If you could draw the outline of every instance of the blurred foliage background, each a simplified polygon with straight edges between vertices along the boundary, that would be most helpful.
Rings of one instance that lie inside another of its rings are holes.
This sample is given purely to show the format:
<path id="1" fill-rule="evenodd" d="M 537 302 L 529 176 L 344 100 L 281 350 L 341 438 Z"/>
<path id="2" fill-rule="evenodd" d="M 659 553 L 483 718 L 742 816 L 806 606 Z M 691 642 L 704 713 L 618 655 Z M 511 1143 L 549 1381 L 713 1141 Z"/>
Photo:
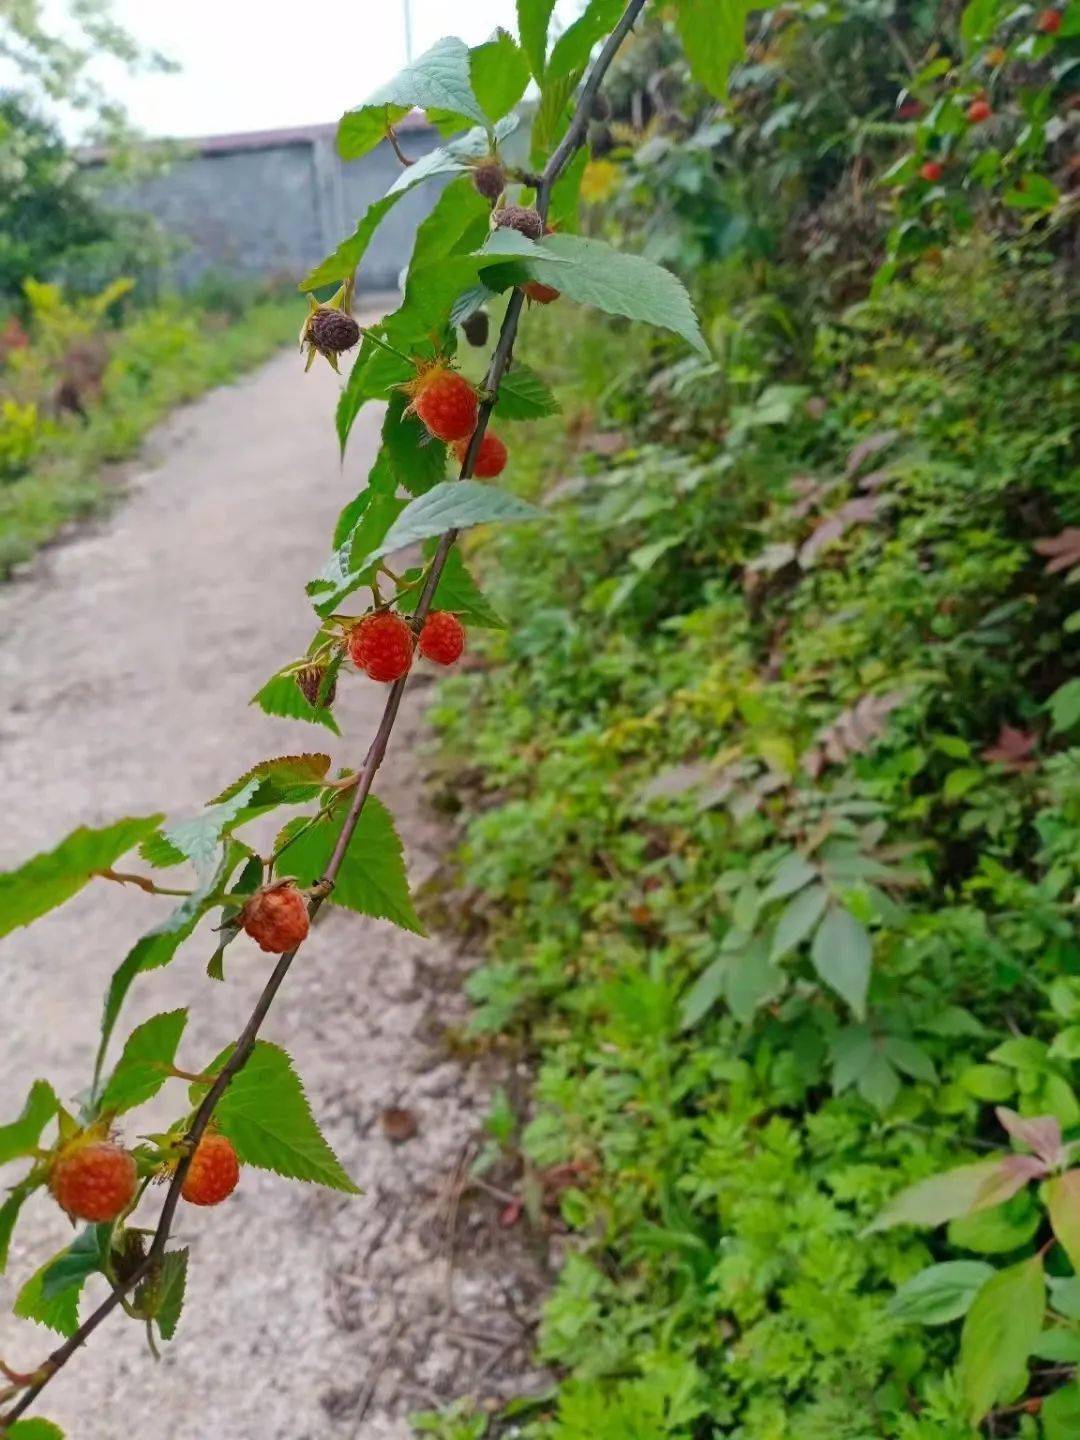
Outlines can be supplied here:
<path id="1" fill-rule="evenodd" d="M 561 1260 L 540 1333 L 540 1354 L 560 1378 L 553 1394 L 498 1421 L 468 1407 L 420 1420 L 423 1431 L 455 1439 L 518 1432 L 551 1440 L 861 1440 L 1080 1435 L 1080 1293 L 1060 1246 L 1050 1251 L 1051 1305 L 1029 1355 L 1003 1321 L 991 1335 L 963 1317 L 981 1284 L 1038 1251 L 1051 1236 L 1036 1186 L 940 1228 L 865 1229 L 903 1184 L 1005 1149 L 994 1105 L 1055 1117 L 1067 1136 L 1080 1135 L 1080 946 L 1075 932 L 1080 856 L 1079 491 L 1077 466 L 1076 151 L 1080 9 L 828 0 L 752 12 L 749 51 L 719 105 L 695 87 L 672 25 L 660 14 L 623 50 L 582 181 L 591 230 L 676 267 L 694 293 L 715 358 L 688 357 L 672 343 L 557 302 L 528 315 L 520 348 L 560 390 L 565 414 L 533 424 L 507 475 L 548 507 L 548 523 L 489 538 L 472 551 L 509 629 L 479 644 L 469 672 L 444 684 L 436 708 L 446 807 L 461 827 L 455 923 L 491 957 L 472 977 L 473 1043 L 534 1057 L 536 1094 L 515 1116 L 497 1096 L 488 1155 Z"/>

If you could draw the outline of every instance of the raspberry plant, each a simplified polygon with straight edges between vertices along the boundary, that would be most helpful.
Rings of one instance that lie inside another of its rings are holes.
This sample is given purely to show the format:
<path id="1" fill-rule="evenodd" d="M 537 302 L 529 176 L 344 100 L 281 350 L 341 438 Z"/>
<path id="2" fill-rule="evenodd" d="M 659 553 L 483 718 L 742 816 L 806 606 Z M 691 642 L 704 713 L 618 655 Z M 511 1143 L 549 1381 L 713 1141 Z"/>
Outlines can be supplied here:
<path id="1" fill-rule="evenodd" d="M 369 400 L 387 402 L 382 442 L 366 484 L 340 513 L 330 560 L 308 588 L 319 626 L 305 656 L 282 668 L 253 698 L 265 711 L 338 730 L 332 707 L 346 660 L 391 689 L 363 764 L 332 777 L 330 755 L 311 753 L 262 759 L 220 792 L 193 820 L 169 824 L 156 812 L 70 833 L 58 846 L 0 877 L 0 937 L 41 917 L 97 878 L 180 899 L 174 911 L 139 938 L 111 976 L 91 1084 L 69 1109 L 45 1080 L 33 1083 L 19 1117 L 0 1129 L 0 1163 L 25 1162 L 0 1211 L 0 1269 L 23 1205 L 47 1193 L 88 1226 L 22 1286 L 15 1311 L 61 1332 L 63 1343 L 28 1373 L 4 1367 L 0 1435 L 15 1440 L 59 1434 L 49 1423 L 21 1419 L 55 1374 L 117 1308 L 169 1341 L 179 1322 L 187 1276 L 188 1251 L 168 1246 L 179 1205 L 224 1203 L 247 1164 L 354 1194 L 356 1188 L 323 1138 L 287 1054 L 258 1036 L 317 910 L 327 901 L 420 932 L 392 819 L 371 793 L 416 656 L 449 665 L 462 653 L 465 627 L 500 624 L 454 547 L 460 531 L 482 523 L 531 520 L 539 511 L 473 476 L 497 476 L 513 449 L 485 432 L 494 411 L 502 424 L 551 413 L 557 406 L 542 378 L 512 358 L 525 301 L 580 303 L 665 327 L 708 356 L 686 291 L 667 270 L 577 233 L 577 197 L 584 164 L 583 144 L 604 75 L 646 4 L 594 0 L 548 51 L 549 0 L 519 0 L 520 43 L 505 31 L 478 48 L 445 38 L 340 123 L 339 150 L 356 159 L 387 138 L 403 162 L 402 174 L 341 245 L 303 281 L 311 306 L 300 337 L 309 367 L 320 355 L 333 365 L 360 342 L 336 412 L 343 453 L 356 415 Z M 157 1015 L 134 1029 L 112 1066 L 106 1063 L 123 1003 L 137 977 L 167 964 L 208 919 L 218 936 L 207 974 L 223 983 L 226 949 L 242 928 L 278 960 L 235 1043 L 193 1071 L 176 1064 L 188 1016 L 184 1010 Z M 418 232 L 401 306 L 366 330 L 350 314 L 354 273 L 377 226 L 405 191 L 433 176 L 452 177 Z M 741 47 L 746 8 L 739 2 L 717 14 L 699 0 L 679 0 L 679 21 L 696 74 L 718 91 Z M 457 334 L 501 296 L 507 299 L 483 387 L 475 389 L 455 368 Z M 170 1082 L 184 1082 L 188 1096 L 168 1131 L 125 1149 L 116 1127 Z M 414 107 L 423 107 L 450 140 L 415 162 L 403 156 L 393 126 Z M 541 87 L 528 170 L 511 162 L 503 148 L 518 123 L 514 110 L 532 78 Z M 299 809 L 264 856 L 243 835 L 248 822 L 277 809 Z M 133 849 L 154 870 L 190 864 L 195 886 L 182 889 L 115 865 Z M 98 1272 L 110 1285 L 108 1296 L 80 1323 L 78 1302 L 87 1279 Z M 153 1230 L 133 1222 L 155 1180 L 168 1186 Z M 413 545 L 423 547 L 423 563 L 399 576 L 386 558 Z M 446 442 L 458 444 L 459 477 L 448 481 Z M 372 600 L 359 614 L 341 608 L 359 592 Z"/>

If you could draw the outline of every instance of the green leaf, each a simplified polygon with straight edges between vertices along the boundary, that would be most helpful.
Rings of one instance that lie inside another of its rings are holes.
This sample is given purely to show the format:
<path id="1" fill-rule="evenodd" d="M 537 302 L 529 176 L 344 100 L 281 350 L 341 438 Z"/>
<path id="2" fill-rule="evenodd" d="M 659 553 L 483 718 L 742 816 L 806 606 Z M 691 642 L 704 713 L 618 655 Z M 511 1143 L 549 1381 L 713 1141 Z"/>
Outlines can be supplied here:
<path id="1" fill-rule="evenodd" d="M 29 1278 L 17 1295 L 12 1312 L 19 1318 L 33 1321 L 65 1337 L 72 1335 L 79 1326 L 78 1312 L 80 1292 L 73 1288 L 64 1290 L 47 1302 L 42 1295 L 42 1277 L 53 1262 L 49 1261 Z"/>
<path id="2" fill-rule="evenodd" d="M 215 1125 L 232 1141 L 241 1162 L 291 1178 L 308 1181 L 352 1194 L 360 1193 L 321 1134 L 314 1119 L 302 1085 L 285 1050 L 268 1042 L 258 1041 L 247 1063 L 226 1089 L 215 1111 Z M 192 1104 L 199 1103 L 209 1086 L 197 1083 L 191 1087 Z M 215 1061 L 209 1073 L 215 1074 L 231 1054 L 232 1046 Z"/>
<path id="3" fill-rule="evenodd" d="M 1066 682 L 1050 696 L 1047 706 L 1051 714 L 1053 730 L 1058 731 L 1071 730 L 1080 720 L 1080 679 L 1074 679 Z"/>
<path id="4" fill-rule="evenodd" d="M 994 1268 L 984 1261 L 958 1260 L 931 1266 L 913 1277 L 896 1291 L 887 1308 L 893 1319 L 927 1325 L 939 1325 L 958 1319 L 966 1313 L 979 1289 L 995 1274 Z"/>
<path id="5" fill-rule="evenodd" d="M 744 56 L 746 20 L 753 5 L 746 0 L 676 0 L 676 21 L 693 77 L 714 95 L 722 99 L 726 96 L 730 70 Z"/>
<path id="6" fill-rule="evenodd" d="M 316 612 L 325 617 L 335 612 L 347 596 L 364 584 L 370 583 L 371 569 L 367 559 L 369 550 L 380 543 L 408 503 L 390 494 L 372 492 L 358 524 L 307 588 L 314 600 Z M 359 560 L 361 568 L 353 568 L 353 556 Z"/>
<path id="7" fill-rule="evenodd" d="M 771 882 L 761 896 L 762 904 L 789 896 L 819 878 L 819 872 L 800 852 L 794 852 L 784 857 L 777 869 Z"/>
<path id="8" fill-rule="evenodd" d="M 709 356 L 690 299 L 682 283 L 669 271 L 643 257 L 618 251 L 600 240 L 574 235 L 552 234 L 536 246 L 537 256 L 525 262 L 532 277 L 561 291 L 569 299 L 596 306 L 605 312 L 656 325 L 674 332 L 702 355 Z"/>
<path id="9" fill-rule="evenodd" d="M 1040 1414 L 1044 1440 L 1075 1440 L 1080 1433 L 1080 1385 L 1071 1383 L 1053 1392 L 1044 1399 Z"/>
<path id="10" fill-rule="evenodd" d="M 337 141 L 339 154 L 346 160 L 356 159 L 375 147 L 384 135 L 388 124 L 394 124 L 413 108 L 446 110 L 469 117 L 473 121 L 484 123 L 485 117 L 469 81 L 470 51 L 460 39 L 448 37 L 439 41 L 386 84 L 380 87 L 358 108 L 345 114 L 339 125 Z"/>
<path id="11" fill-rule="evenodd" d="M 1015 1393 L 1019 1377 L 1025 1375 L 1027 1359 L 1041 1332 L 1045 1307 L 1045 1281 L 1041 1257 L 1035 1256 L 993 1275 L 978 1292 L 968 1312 L 961 1335 L 960 1378 L 972 1425 L 977 1425 L 998 1400 Z"/>
<path id="12" fill-rule="evenodd" d="M 530 142 L 530 154 L 534 164 L 541 166 L 568 128 L 571 114 L 570 102 L 582 77 L 582 70 L 577 70 L 561 75 L 545 73 L 540 101 L 533 118 Z"/>
<path id="13" fill-rule="evenodd" d="M 960 36 L 965 53 L 970 55 L 973 51 L 981 47 L 993 33 L 996 28 L 999 9 L 999 0 L 970 0 L 963 10 L 960 21 Z"/>
<path id="14" fill-rule="evenodd" d="M 388 392 L 393 386 L 408 382 L 414 374 L 412 364 L 384 351 L 369 336 L 365 336 L 355 361 L 339 397 L 335 414 L 335 423 L 341 455 L 344 457 L 348 439 L 357 416 L 366 402 L 377 399 L 386 400 Z M 382 335 L 386 330 L 385 324 L 372 327 Z"/>
<path id="15" fill-rule="evenodd" d="M 39 918 L 77 894 L 97 871 L 109 868 L 156 828 L 164 817 L 159 815 L 126 818 L 100 829 L 79 828 L 72 832 L 52 851 L 38 854 L 17 870 L 0 874 L 0 937 Z"/>
<path id="16" fill-rule="evenodd" d="M 507 114 L 521 99 L 530 78 L 530 65 L 524 53 L 505 29 L 498 28 L 490 41 L 471 50 L 470 75 L 473 90 L 482 110 L 491 121 L 497 121 Z"/>
<path id="17" fill-rule="evenodd" d="M 1075 1365 L 1080 1362 L 1080 1332 L 1060 1327 L 1053 1327 L 1043 1330 L 1032 1352 L 1037 1358 L 1049 1361 L 1054 1364 Z"/>
<path id="18" fill-rule="evenodd" d="M 209 803 L 218 805 L 242 791 L 252 780 L 259 782 L 251 798 L 251 803 L 260 804 L 299 802 L 312 798 L 320 790 L 331 765 L 331 757 L 325 753 L 311 752 L 277 757 L 259 762 L 231 783 Z"/>
<path id="19" fill-rule="evenodd" d="M 64 1435 L 60 1428 L 51 1422 L 38 1418 L 17 1420 L 6 1431 L 6 1440 L 64 1440 Z"/>
<path id="20" fill-rule="evenodd" d="M 389 399 L 382 430 L 382 443 L 395 480 L 399 486 L 415 496 L 425 493 L 446 476 L 447 446 L 431 437 L 421 422 L 413 415 L 404 415 L 410 399 L 403 391 L 396 391 Z"/>
<path id="21" fill-rule="evenodd" d="M 1026 172 L 1016 186 L 1007 190 L 1003 198 L 1005 204 L 1013 208 L 1042 211 L 1051 210 L 1057 205 L 1060 199 L 1060 191 L 1048 177 L 1034 172 Z"/>
<path id="22" fill-rule="evenodd" d="M 45 1081 L 35 1081 L 32 1085 L 20 1115 L 15 1121 L 0 1127 L 0 1165 L 31 1152 L 37 1147 L 42 1131 L 59 1109 L 59 1102 L 51 1086 Z"/>
<path id="23" fill-rule="evenodd" d="M 488 601 L 467 569 L 458 549 L 454 548 L 450 551 L 432 601 L 432 609 L 453 611 L 469 627 L 505 629 L 505 623 Z M 402 613 L 412 614 L 419 602 L 421 587 L 417 583 L 413 589 L 401 598 L 397 607 Z M 416 568 L 405 572 L 404 580 L 418 582 L 424 570 Z"/>
<path id="24" fill-rule="evenodd" d="M 549 79 L 581 71 L 588 62 L 593 47 L 613 29 L 625 8 L 624 0 L 590 0 L 584 11 L 556 41 L 544 72 Z"/>
<path id="25" fill-rule="evenodd" d="M 0 1276 L 5 1271 L 11 1240 L 21 1208 L 35 1187 L 26 1181 L 13 1188 L 0 1207 Z"/>
<path id="26" fill-rule="evenodd" d="M 340 734 L 340 730 L 330 710 L 323 708 L 316 709 L 310 705 L 297 684 L 293 672 L 278 672 L 254 695 L 249 703 L 258 705 L 265 713 L 286 718 L 298 719 L 323 725 L 335 734 Z"/>
<path id="27" fill-rule="evenodd" d="M 1027 1190 L 1023 1190 L 1007 1201 L 954 1219 L 948 1225 L 946 1237 L 952 1248 L 974 1251 L 979 1254 L 1009 1254 L 1017 1251 L 1031 1240 L 1040 1228 L 1044 1217 Z M 998 1183 L 996 1179 L 990 1183 L 994 1187 Z"/>
<path id="28" fill-rule="evenodd" d="M 867 1234 L 899 1224 L 936 1226 L 955 1218 L 968 1215 L 983 1207 L 986 1202 L 983 1198 L 1000 1172 L 1000 1160 L 992 1159 L 962 1166 L 930 1177 L 904 1189 L 890 1200 L 867 1229 Z"/>
<path id="29" fill-rule="evenodd" d="M 187 1009 L 180 1009 L 155 1016 L 140 1025 L 131 1033 L 96 1108 L 99 1113 L 122 1113 L 147 1101 L 160 1090 L 168 1077 L 167 1069 L 174 1064 L 177 1050 L 187 1022 Z"/>
<path id="30" fill-rule="evenodd" d="M 135 1303 L 142 1315 L 155 1321 L 162 1339 L 168 1341 L 174 1337 L 182 1311 L 185 1293 L 189 1254 L 188 1249 L 183 1248 L 166 1252 L 157 1270 L 140 1283 L 135 1293 Z"/>
<path id="31" fill-rule="evenodd" d="M 368 797 L 330 897 L 330 902 L 376 918 L 384 918 L 406 930 L 423 935 L 424 929 L 412 905 L 401 843 L 388 810 L 377 798 Z M 318 819 L 281 857 L 285 872 L 294 876 L 302 886 L 312 885 L 323 875 L 347 813 L 347 804 L 339 804 L 331 817 Z"/>
<path id="32" fill-rule="evenodd" d="M 819 977 L 846 1001 L 858 1018 L 864 1018 L 871 966 L 872 948 L 868 931 L 850 912 L 836 904 L 831 903 L 815 935 L 811 949 L 811 959 Z"/>
<path id="33" fill-rule="evenodd" d="M 1080 1169 L 1072 1169 L 1061 1175 L 1054 1176 L 1047 1182 L 1046 1196 L 1050 1219 L 1055 1236 L 1066 1252 L 1075 1272 L 1080 1273 Z"/>
<path id="34" fill-rule="evenodd" d="M 507 492 L 474 480 L 442 482 L 408 504 L 391 527 L 380 545 L 368 553 L 357 568 L 364 569 L 376 560 L 425 539 L 441 535 L 451 529 L 459 530 L 487 523 L 532 520 L 540 518 L 542 512 L 532 505 Z"/>
<path id="35" fill-rule="evenodd" d="M 54 1258 L 45 1269 L 42 1275 L 41 1294 L 44 1301 L 49 1302 L 64 1292 L 73 1288 L 78 1294 L 88 1276 L 102 1269 L 111 1226 L 107 1225 L 90 1225 L 85 1228 L 67 1249 Z"/>
<path id="36" fill-rule="evenodd" d="M 220 847 L 223 834 L 251 800 L 258 787 L 258 782 L 252 778 L 222 802 L 208 806 L 191 819 L 163 829 L 156 849 L 140 848 L 144 858 L 155 856 L 152 863 L 159 865 L 171 863 L 162 857 L 167 852 L 179 858 L 174 863 L 187 859 L 191 862 L 201 884 L 216 868 L 220 859 Z"/>
<path id="37" fill-rule="evenodd" d="M 788 902 L 778 921 L 773 940 L 771 959 L 774 964 L 799 945 L 810 933 L 818 921 L 828 901 L 828 892 L 823 884 L 817 883 L 804 889 Z"/>
<path id="38" fill-rule="evenodd" d="M 529 420 L 557 413 L 562 408 L 544 381 L 527 365 L 515 362 L 514 366 L 504 377 L 500 384 L 494 413 L 502 420 Z"/>
<path id="39" fill-rule="evenodd" d="M 551 15 L 555 5 L 555 0 L 517 0 L 518 31 L 522 47 L 527 58 L 533 75 L 538 81 L 542 80 L 545 68 L 548 29 Z"/>

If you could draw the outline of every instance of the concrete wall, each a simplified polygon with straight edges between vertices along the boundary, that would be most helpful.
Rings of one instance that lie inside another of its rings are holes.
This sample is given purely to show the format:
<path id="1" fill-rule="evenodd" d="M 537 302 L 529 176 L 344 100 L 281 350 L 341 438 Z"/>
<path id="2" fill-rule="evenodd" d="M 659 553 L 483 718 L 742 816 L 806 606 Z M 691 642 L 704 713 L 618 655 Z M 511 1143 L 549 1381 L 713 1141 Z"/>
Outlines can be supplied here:
<path id="1" fill-rule="evenodd" d="M 152 214 L 179 243 L 165 281 L 182 289 L 190 287 L 207 270 L 297 281 L 346 237 L 369 204 L 384 194 L 401 170 L 387 142 L 358 161 L 342 162 L 335 152 L 333 126 L 222 137 L 190 142 L 191 152 L 164 172 L 119 192 L 116 203 Z M 438 182 L 430 182 L 405 195 L 378 229 L 358 273 L 361 290 L 392 290 L 409 255 L 416 226 L 429 211 L 438 193 Z M 437 134 L 421 122 L 409 124 L 401 142 L 414 157 L 435 145 Z"/>

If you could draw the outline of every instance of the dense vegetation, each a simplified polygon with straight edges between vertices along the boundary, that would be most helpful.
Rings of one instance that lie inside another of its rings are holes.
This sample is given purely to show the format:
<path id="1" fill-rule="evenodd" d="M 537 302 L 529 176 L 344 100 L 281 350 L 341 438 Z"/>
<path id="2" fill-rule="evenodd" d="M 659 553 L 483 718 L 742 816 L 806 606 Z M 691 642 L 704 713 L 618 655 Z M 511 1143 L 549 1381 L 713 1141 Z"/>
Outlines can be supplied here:
<path id="1" fill-rule="evenodd" d="M 1080 1261 L 1073 1180 L 1041 1182 L 1067 1159 L 1054 1134 L 1080 1135 L 1080 956 L 1075 919 L 1080 843 L 1080 701 L 1072 579 L 1080 577 L 1080 489 L 1076 467 L 1075 212 L 1066 200 L 1079 7 L 1056 29 L 1028 7 L 865 4 L 766 11 L 722 107 L 693 90 L 674 35 L 656 23 L 622 55 L 615 117 L 599 125 L 584 186 L 599 233 L 622 228 L 689 279 L 717 358 L 709 361 L 558 304 L 530 316 L 524 341 L 560 379 L 565 415 L 536 423 L 517 483 L 548 504 L 547 523 L 499 534 L 477 557 L 509 628 L 485 644 L 485 663 L 445 685 L 437 711 L 451 798 L 466 775 L 461 866 L 468 924 L 485 923 L 491 959 L 471 979 L 477 1036 L 533 1052 L 538 1066 L 533 1109 L 507 1147 L 535 1221 L 573 1237 L 539 1334 L 539 1355 L 563 1377 L 550 1404 L 504 1424 L 550 1440 L 865 1440 L 961 1440 L 974 1432 L 1059 1439 L 1080 1434 Z M 465 1409 L 424 1426 L 456 1440 L 494 1433 L 495 1422 Z M 947 1187 L 896 1197 L 906 1185 L 973 1160 Z M 976 96 L 971 76 L 993 101 L 993 120 L 955 124 Z M 918 173 L 929 154 L 947 166 L 943 183 Z"/>

